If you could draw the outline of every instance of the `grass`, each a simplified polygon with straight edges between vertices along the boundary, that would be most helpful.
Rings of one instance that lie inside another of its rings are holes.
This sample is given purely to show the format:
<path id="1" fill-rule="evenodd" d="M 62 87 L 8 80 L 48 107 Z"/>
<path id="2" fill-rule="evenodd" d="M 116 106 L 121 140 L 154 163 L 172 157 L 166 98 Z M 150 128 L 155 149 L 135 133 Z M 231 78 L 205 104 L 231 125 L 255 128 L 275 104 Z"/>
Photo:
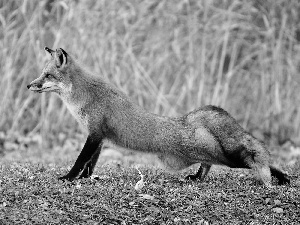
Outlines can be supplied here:
<path id="1" fill-rule="evenodd" d="M 106 77 L 141 106 L 152 112 L 162 115 L 173 116 L 181 115 L 206 104 L 213 104 L 226 108 L 249 132 L 258 133 L 268 143 L 280 144 L 290 139 L 298 143 L 300 118 L 298 107 L 295 103 L 299 101 L 298 52 L 300 3 L 296 0 L 287 2 L 283 0 L 271 1 L 235 1 L 162 1 L 158 0 L 144 1 L 126 0 L 88 1 L 47 0 L 37 1 L 11 1 L 5 0 L 0 3 L 0 129 L 8 139 L 17 136 L 40 134 L 42 141 L 40 147 L 51 148 L 52 143 L 58 141 L 58 133 L 62 133 L 67 138 L 82 132 L 63 104 L 56 95 L 30 93 L 25 86 L 40 74 L 47 57 L 43 50 L 45 45 L 53 48 L 62 47 L 73 54 L 94 73 Z"/>
<path id="2" fill-rule="evenodd" d="M 140 167 L 141 172 L 145 175 L 146 186 L 139 191 L 134 190 L 134 185 L 140 178 L 138 172 L 135 168 L 111 163 L 97 168 L 95 173 L 99 179 L 89 179 L 77 180 L 72 183 L 59 181 L 57 177 L 67 172 L 69 165 L 65 163 L 41 164 L 13 162 L 2 164 L 0 170 L 1 177 L 0 214 L 0 224 L 229 224 L 294 224 L 299 222 L 300 192 L 299 178 L 293 180 L 291 186 L 276 186 L 271 191 L 258 184 L 246 170 L 233 170 L 226 168 L 214 168 L 204 183 L 184 181 L 183 177 L 192 171 L 188 170 L 181 174 L 170 174 L 158 169 L 146 167 Z M 299 175 L 299 168 L 291 173 Z"/>

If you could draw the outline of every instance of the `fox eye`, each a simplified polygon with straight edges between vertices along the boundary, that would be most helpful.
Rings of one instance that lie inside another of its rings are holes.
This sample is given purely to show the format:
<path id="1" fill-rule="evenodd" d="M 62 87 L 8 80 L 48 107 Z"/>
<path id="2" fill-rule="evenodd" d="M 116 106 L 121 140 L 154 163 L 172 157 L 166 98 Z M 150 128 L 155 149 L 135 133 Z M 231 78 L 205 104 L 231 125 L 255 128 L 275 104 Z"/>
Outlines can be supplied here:
<path id="1" fill-rule="evenodd" d="M 44 76 L 47 78 L 52 78 L 55 77 L 51 74 L 48 74 L 48 73 Z"/>

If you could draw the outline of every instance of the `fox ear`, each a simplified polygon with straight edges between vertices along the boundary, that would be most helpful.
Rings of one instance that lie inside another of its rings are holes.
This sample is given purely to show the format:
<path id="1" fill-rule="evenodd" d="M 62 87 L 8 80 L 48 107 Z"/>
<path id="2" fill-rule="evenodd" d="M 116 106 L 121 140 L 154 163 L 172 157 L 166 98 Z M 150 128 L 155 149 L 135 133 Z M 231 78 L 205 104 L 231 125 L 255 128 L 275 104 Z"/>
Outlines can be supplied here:
<path id="1" fill-rule="evenodd" d="M 54 57 L 55 59 L 57 68 L 64 68 L 68 61 L 68 54 L 61 48 L 57 49 L 56 49 L 55 53 L 55 57 Z"/>
<path id="2" fill-rule="evenodd" d="M 51 57 L 53 57 L 53 53 L 55 53 L 55 51 L 47 47 L 46 47 L 43 49 L 51 55 Z"/>

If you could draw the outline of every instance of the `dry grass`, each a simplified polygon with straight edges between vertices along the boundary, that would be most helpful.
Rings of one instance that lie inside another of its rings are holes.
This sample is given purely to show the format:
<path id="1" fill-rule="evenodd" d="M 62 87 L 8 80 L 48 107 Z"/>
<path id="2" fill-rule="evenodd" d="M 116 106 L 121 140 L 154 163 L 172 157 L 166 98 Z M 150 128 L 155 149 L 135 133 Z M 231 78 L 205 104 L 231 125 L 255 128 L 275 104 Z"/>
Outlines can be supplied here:
<path id="1" fill-rule="evenodd" d="M 6 136 L 41 134 L 43 147 L 49 147 L 59 136 L 69 138 L 82 131 L 55 94 L 37 94 L 28 92 L 26 85 L 38 76 L 47 58 L 43 50 L 46 45 L 53 48 L 61 47 L 72 53 L 93 72 L 108 78 L 141 106 L 157 114 L 172 116 L 178 116 L 205 104 L 219 105 L 231 113 L 248 131 L 259 130 L 263 133 L 274 135 L 279 142 L 291 137 L 295 139 L 300 136 L 300 114 L 298 110 L 300 100 L 299 51 L 298 43 L 300 39 L 300 4 L 298 0 L 287 1 L 283 0 L 271 1 L 256 0 L 206 1 L 129 0 L 77 1 L 56 1 L 50 0 L 36 1 L 2 0 L 0 5 L 0 129 Z"/>

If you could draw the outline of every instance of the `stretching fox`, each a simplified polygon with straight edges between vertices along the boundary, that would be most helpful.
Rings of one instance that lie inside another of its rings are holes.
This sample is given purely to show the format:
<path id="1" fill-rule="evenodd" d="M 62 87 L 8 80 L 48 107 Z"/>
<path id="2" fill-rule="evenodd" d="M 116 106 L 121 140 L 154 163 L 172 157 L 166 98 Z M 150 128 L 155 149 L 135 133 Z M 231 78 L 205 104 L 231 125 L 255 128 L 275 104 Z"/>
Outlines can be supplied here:
<path id="1" fill-rule="evenodd" d="M 104 140 L 109 140 L 121 146 L 135 150 L 157 154 L 164 164 L 171 169 L 180 170 L 197 163 L 202 163 L 197 173 L 193 175 L 189 175 L 187 179 L 198 179 L 202 181 L 209 171 L 212 164 L 225 165 L 234 168 L 246 168 L 253 169 L 258 175 L 261 180 L 267 187 L 271 187 L 271 175 L 277 178 L 279 184 L 285 184 L 290 182 L 287 174 L 270 165 L 269 153 L 262 143 L 249 134 L 223 109 L 213 106 L 205 106 L 178 118 L 163 117 L 147 112 L 132 102 L 121 92 L 115 88 L 100 76 L 94 76 L 83 68 L 68 54 L 61 47 L 55 51 L 45 47 L 46 51 L 51 55 L 51 59 L 46 65 L 40 77 L 30 83 L 27 88 L 36 92 L 56 92 L 63 100 L 74 117 L 86 128 L 89 133 L 85 144 L 74 165 L 67 175 L 60 177 L 60 179 L 72 181 L 81 173 L 79 178 L 88 177 L 92 174 L 100 153 L 102 145 Z"/>

